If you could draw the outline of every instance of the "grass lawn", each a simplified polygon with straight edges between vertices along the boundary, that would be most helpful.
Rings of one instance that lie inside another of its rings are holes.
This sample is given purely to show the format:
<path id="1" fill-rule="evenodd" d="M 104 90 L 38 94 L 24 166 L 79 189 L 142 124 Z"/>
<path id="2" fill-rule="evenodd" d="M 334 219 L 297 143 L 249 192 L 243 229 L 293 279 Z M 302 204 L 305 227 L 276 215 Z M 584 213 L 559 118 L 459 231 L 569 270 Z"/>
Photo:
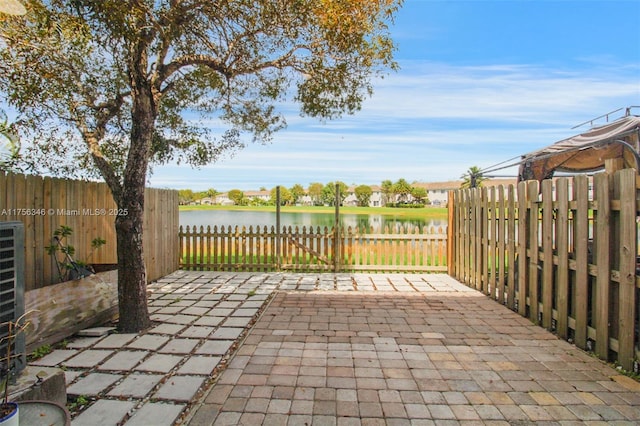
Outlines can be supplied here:
<path id="1" fill-rule="evenodd" d="M 441 207 L 407 208 L 373 207 L 358 207 L 344 206 L 340 208 L 340 214 L 360 214 L 364 215 L 373 214 L 397 216 L 420 217 L 437 217 L 439 218 L 447 216 L 447 208 Z M 231 206 L 209 205 L 190 205 L 186 206 L 179 206 L 179 211 L 202 210 L 219 210 L 269 212 L 275 212 L 275 206 Z M 334 213 L 334 207 L 328 206 L 282 206 L 280 212 L 287 213 L 316 213 L 321 214 Z"/>

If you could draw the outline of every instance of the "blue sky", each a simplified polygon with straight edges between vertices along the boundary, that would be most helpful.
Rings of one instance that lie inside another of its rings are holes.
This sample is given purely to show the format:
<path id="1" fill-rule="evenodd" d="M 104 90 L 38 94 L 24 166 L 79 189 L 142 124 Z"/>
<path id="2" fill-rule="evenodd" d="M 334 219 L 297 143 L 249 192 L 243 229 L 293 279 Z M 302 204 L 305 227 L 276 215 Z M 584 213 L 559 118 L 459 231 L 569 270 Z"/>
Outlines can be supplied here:
<path id="1" fill-rule="evenodd" d="M 571 127 L 621 107 L 640 105 L 640 32 L 636 26 L 640 16 L 640 1 L 518 1 L 460 1 L 406 0 L 392 28 L 392 35 L 398 46 L 396 57 L 401 69 L 375 82 L 375 93 L 357 114 L 325 123 L 302 117 L 293 108 L 287 112 L 288 128 L 277 133 L 269 145 L 254 144 L 211 165 L 197 169 L 173 165 L 157 166 L 149 181 L 153 187 L 227 190 L 234 189 L 251 190 L 317 182 L 343 181 L 348 184 L 379 184 L 382 180 L 439 181 L 458 179 L 471 165 L 485 168 L 589 129 Z"/>

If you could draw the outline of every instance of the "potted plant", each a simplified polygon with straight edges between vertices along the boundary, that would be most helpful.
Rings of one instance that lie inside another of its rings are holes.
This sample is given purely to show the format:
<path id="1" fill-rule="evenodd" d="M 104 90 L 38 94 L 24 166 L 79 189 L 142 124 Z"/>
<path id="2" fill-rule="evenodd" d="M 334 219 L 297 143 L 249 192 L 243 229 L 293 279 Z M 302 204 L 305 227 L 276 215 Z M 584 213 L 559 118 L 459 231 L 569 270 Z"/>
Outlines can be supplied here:
<path id="1" fill-rule="evenodd" d="M 15 359 L 22 355 L 20 354 L 14 354 L 13 351 L 16 340 L 20 334 L 25 331 L 30 323 L 24 319 L 31 312 L 27 312 L 15 320 L 8 321 L 0 325 L 7 330 L 5 335 L 0 338 L 0 344 L 6 344 L 5 350 L 0 355 L 0 361 L 1 377 L 0 382 L 2 394 L 2 401 L 0 405 L 0 425 L 5 426 L 14 426 L 18 425 L 19 409 L 18 404 L 14 402 L 9 402 L 9 384 L 15 365 Z"/>

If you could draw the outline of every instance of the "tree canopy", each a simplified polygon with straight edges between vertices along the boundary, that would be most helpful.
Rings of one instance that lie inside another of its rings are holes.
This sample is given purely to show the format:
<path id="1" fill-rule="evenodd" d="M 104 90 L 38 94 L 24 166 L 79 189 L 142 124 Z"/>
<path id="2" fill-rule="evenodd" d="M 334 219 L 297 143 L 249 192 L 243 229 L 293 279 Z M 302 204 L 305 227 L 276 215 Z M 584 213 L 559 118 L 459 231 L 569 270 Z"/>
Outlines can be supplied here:
<path id="1" fill-rule="evenodd" d="M 142 243 L 145 183 L 151 166 L 173 160 L 199 166 L 211 162 L 251 141 L 265 142 L 287 123 L 279 106 L 291 100 L 299 105 L 301 115 L 328 120 L 359 111 L 363 100 L 372 93 L 374 78 L 396 68 L 388 26 L 403 0 L 247 0 L 225 1 L 185 0 L 25 0 L 26 15 L 0 17 L 0 94 L 19 114 L 17 122 L 23 140 L 22 161 L 28 171 L 46 171 L 70 177 L 82 170 L 94 170 L 108 185 L 119 208 L 129 214 L 116 217 L 120 331 L 136 332 L 150 325 L 146 301 L 146 275 Z"/>
<path id="2" fill-rule="evenodd" d="M 366 185 L 359 185 L 354 189 L 355 197 L 356 197 L 358 206 L 365 207 L 369 206 L 370 200 L 373 192 L 370 186 Z"/>
<path id="3" fill-rule="evenodd" d="M 358 111 L 363 99 L 372 93 L 372 78 L 397 67 L 392 58 L 394 47 L 386 29 L 400 0 L 243 1 L 225 2 L 196 1 L 105 0 L 98 2 L 86 0 L 26 1 L 28 12 L 24 17 L 9 17 L 0 21 L 0 33 L 7 48 L 0 51 L 0 88 L 9 103 L 20 111 L 19 127 L 30 142 L 23 147 L 23 163 L 28 170 L 51 172 L 69 176 L 97 170 L 113 188 L 121 188 L 131 146 L 136 100 L 147 98 L 154 113 L 154 124 L 146 153 L 152 165 L 174 160 L 195 165 L 207 164 L 250 141 L 265 142 L 287 123 L 278 106 L 287 98 L 298 102 L 303 115 L 326 119 Z M 210 128 L 211 117 L 218 119 L 221 126 Z"/>
<path id="4" fill-rule="evenodd" d="M 327 183 L 323 188 L 322 193 L 322 202 L 328 205 L 335 206 L 336 202 L 341 205 L 344 200 L 348 195 L 348 188 L 347 184 L 341 181 Z M 339 200 L 336 200 L 336 186 L 339 190 Z"/>

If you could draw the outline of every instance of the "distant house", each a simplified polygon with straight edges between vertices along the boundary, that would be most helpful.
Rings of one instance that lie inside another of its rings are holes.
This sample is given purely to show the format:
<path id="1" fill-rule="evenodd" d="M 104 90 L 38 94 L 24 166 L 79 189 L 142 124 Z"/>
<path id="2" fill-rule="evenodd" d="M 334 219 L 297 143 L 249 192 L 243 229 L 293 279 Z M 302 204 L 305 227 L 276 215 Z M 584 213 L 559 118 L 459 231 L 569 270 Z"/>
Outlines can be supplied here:
<path id="1" fill-rule="evenodd" d="M 226 191 L 225 193 L 217 194 L 215 198 L 215 203 L 221 205 L 233 205 L 234 203 L 230 198 L 229 200 L 228 194 Z"/>
<path id="2" fill-rule="evenodd" d="M 429 204 L 435 206 L 446 206 L 448 199 L 448 191 L 459 189 L 462 181 L 444 181 L 442 182 L 436 182 L 418 183 L 414 185 L 425 189 L 427 194 L 427 199 L 429 200 Z"/>
<path id="3" fill-rule="evenodd" d="M 355 194 L 355 190 L 356 186 L 353 185 L 348 187 L 346 198 L 345 196 L 342 202 L 343 207 L 344 206 L 358 206 L 358 203 L 357 198 Z"/>
<path id="4" fill-rule="evenodd" d="M 448 195 L 449 191 L 460 189 L 462 182 L 461 180 L 454 181 L 432 182 L 415 184 L 415 186 L 424 188 L 427 192 L 427 197 L 431 205 L 436 206 L 446 206 L 448 202 Z M 482 187 L 492 187 L 502 185 L 517 184 L 517 178 L 512 178 L 510 179 L 487 179 L 482 182 Z"/>
<path id="5" fill-rule="evenodd" d="M 379 207 L 383 205 L 383 196 L 381 187 L 377 185 L 371 185 L 372 193 L 369 203 L 370 208 L 371 207 Z"/>
<path id="6" fill-rule="evenodd" d="M 377 185 L 369 185 L 372 191 L 368 206 L 371 207 L 377 207 L 382 205 L 382 196 L 381 187 Z M 355 188 L 360 185 L 353 185 L 349 186 L 347 190 L 348 194 L 343 201 L 343 205 L 348 206 L 358 206 L 358 202 L 357 198 L 355 194 Z"/>
<path id="7" fill-rule="evenodd" d="M 271 191 L 267 191 L 266 190 L 262 191 L 245 191 L 244 194 L 245 198 L 250 199 L 254 199 L 259 200 L 265 202 L 269 202 L 271 198 Z"/>
<path id="8" fill-rule="evenodd" d="M 212 205 L 216 203 L 216 202 L 215 198 L 209 197 L 204 197 L 204 198 L 197 200 L 197 204 L 204 205 Z"/>

